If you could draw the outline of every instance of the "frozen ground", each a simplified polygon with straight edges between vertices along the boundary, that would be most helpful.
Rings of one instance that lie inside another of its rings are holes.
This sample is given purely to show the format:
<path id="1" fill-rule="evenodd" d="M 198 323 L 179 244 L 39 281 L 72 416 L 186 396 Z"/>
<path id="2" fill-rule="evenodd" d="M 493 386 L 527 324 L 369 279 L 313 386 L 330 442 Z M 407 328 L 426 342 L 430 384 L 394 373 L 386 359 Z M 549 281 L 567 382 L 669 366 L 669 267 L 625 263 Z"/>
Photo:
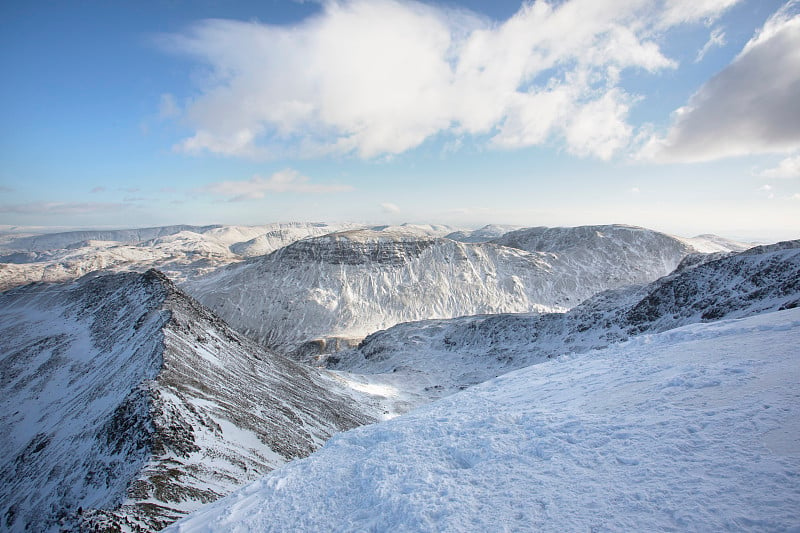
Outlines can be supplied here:
<path id="1" fill-rule="evenodd" d="M 644 334 L 625 343 L 581 355 L 569 355 L 507 374 L 392 420 L 340 434 L 307 459 L 293 462 L 226 498 L 202 509 L 167 531 L 586 531 L 590 530 L 785 531 L 800 527 L 800 308 L 740 319 L 692 325 L 657 334 Z"/>

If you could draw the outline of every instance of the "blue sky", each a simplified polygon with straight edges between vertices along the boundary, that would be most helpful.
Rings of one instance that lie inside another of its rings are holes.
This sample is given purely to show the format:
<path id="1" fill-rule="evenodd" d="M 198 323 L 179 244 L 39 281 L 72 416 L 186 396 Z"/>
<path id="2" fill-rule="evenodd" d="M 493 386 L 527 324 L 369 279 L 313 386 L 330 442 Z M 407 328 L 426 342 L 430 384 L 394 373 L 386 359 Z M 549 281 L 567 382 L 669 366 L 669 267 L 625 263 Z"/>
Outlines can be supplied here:
<path id="1" fill-rule="evenodd" d="M 342 220 L 375 223 L 423 222 L 473 226 L 491 223 L 527 225 L 635 224 L 683 235 L 712 232 L 735 238 L 771 240 L 800 238 L 800 5 L 794 1 L 744 0 L 567 0 L 559 2 L 414 2 L 379 0 L 226 2 L 173 0 L 160 2 L 5 2 L 0 8 L 0 61 L 5 79 L 0 91 L 0 225 L 77 226 L 142 226 L 181 223 L 255 224 L 291 220 Z"/>

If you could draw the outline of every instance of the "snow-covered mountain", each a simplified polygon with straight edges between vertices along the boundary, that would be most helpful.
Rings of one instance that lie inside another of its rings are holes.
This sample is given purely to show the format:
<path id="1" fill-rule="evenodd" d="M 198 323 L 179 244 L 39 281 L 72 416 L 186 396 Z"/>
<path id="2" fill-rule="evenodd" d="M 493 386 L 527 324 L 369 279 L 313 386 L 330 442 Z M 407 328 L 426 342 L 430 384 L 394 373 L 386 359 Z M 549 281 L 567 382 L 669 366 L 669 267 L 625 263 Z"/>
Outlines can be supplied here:
<path id="1" fill-rule="evenodd" d="M 755 316 L 793 316 L 774 312 L 800 307 L 800 241 L 731 253 L 744 246 L 711 236 L 681 239 L 639 228 L 612 226 L 518 230 L 489 242 L 458 242 L 452 239 L 481 240 L 502 229 L 490 226 L 471 234 L 443 226 L 409 225 L 356 228 L 352 225 L 284 224 L 254 227 L 232 226 L 152 228 L 118 233 L 77 233 L 0 239 L 0 283 L 14 268 L 39 273 L 37 279 L 73 278 L 84 271 L 134 269 L 160 265 L 220 315 L 194 301 L 159 271 L 95 274 L 64 284 L 37 283 L 0 293 L 0 455 L 0 529 L 14 531 L 93 530 L 152 531 L 291 460 L 309 454 L 337 432 L 400 413 L 519 368 L 548 361 L 554 356 L 600 349 L 627 354 L 617 344 L 665 346 L 671 340 L 684 344 L 729 327 L 696 326 L 687 334 L 673 329 L 693 323 Z M 332 517 L 343 516 L 344 529 L 373 527 L 334 502 L 340 493 L 350 507 L 370 469 L 340 471 L 343 487 L 326 488 Z M 400 529 L 425 529 L 448 520 L 425 522 L 433 509 L 414 505 L 383 485 L 376 494 L 409 509 L 409 522 L 398 521 Z M 457 442 L 474 401 L 465 395 L 465 410 L 448 419 L 433 407 L 446 431 L 443 440 Z M 481 447 L 453 456 L 468 467 L 507 430 L 485 419 L 488 431 Z M 796 325 L 765 323 L 748 329 L 782 343 L 797 332 Z M 332 370 L 307 367 L 268 351 L 264 345 L 330 365 Z M 510 414 L 525 391 L 494 389 Z M 374 466 L 382 484 L 406 467 L 392 466 L 390 453 L 387 467 Z M 307 529 L 329 528 L 314 510 Z M 577 402 L 552 390 L 541 401 Z M 437 443 L 436 424 L 415 429 Z M 355 349 L 339 351 L 376 330 L 406 322 L 369 336 Z M 295 530 L 290 511 L 288 521 L 273 528 Z M 450 529 L 473 529 L 455 518 Z M 414 442 L 398 439 L 400 455 Z M 309 489 L 311 506 L 323 492 Z M 623 372 L 639 381 L 637 367 Z M 278 497 L 275 512 L 286 510 Z M 524 424 L 513 431 L 535 431 Z M 414 480 L 400 477 L 403 487 Z"/>
<path id="2" fill-rule="evenodd" d="M 798 399 L 800 376 L 800 308 L 739 319 L 685 326 L 665 333 L 644 335 L 623 344 L 577 356 L 567 356 L 510 373 L 414 411 L 409 415 L 340 434 L 307 459 L 293 462 L 167 529 L 171 532 L 386 531 L 445 532 L 470 531 L 794 531 L 798 526 L 800 503 L 800 403 Z"/>
<path id="3" fill-rule="evenodd" d="M 336 432 L 373 421 L 383 412 L 372 398 L 348 388 L 342 379 L 325 371 L 312 369 L 268 352 L 229 328 L 224 322 L 182 292 L 157 270 L 142 274 L 132 273 L 89 276 L 67 284 L 34 284 L 0 293 L 0 454 L 0 530 L 9 531 L 94 530 L 155 530 L 291 459 L 306 456 Z"/>
<path id="4" fill-rule="evenodd" d="M 399 228 L 350 231 L 298 241 L 267 256 L 234 265 L 186 283 L 184 288 L 238 329 L 268 347 L 287 352 L 295 351 L 300 356 L 336 350 L 377 330 L 408 321 L 489 313 L 563 311 L 606 289 L 652 281 L 671 272 L 693 248 L 678 239 L 646 229 L 623 226 L 595 226 L 591 227 L 519 230 L 491 243 L 468 243 L 425 236 Z"/>
<path id="5" fill-rule="evenodd" d="M 151 268 L 158 268 L 174 280 L 179 281 L 208 273 L 222 266 L 256 255 L 264 254 L 301 239 L 360 226 L 347 223 L 336 224 L 316 223 L 276 223 L 262 226 L 171 226 L 125 230 L 79 231 L 21 236 L 6 233 L 0 241 L 0 290 L 35 281 L 63 281 L 72 280 L 94 271 L 144 271 Z"/>
<path id="6" fill-rule="evenodd" d="M 500 237 L 508 232 L 521 229 L 521 226 L 504 225 L 490 224 L 474 230 L 462 230 L 453 232 L 446 235 L 446 238 L 462 242 L 469 242 L 474 243 L 487 242 Z"/>
<path id="7" fill-rule="evenodd" d="M 569 307 L 571 293 L 553 287 L 547 278 L 552 266 L 540 255 L 493 245 L 463 243 L 398 231 L 359 230 L 337 233 L 296 242 L 269 255 L 225 268 L 183 285 L 188 291 L 238 329 L 264 345 L 288 351 L 310 341 L 319 343 L 319 350 L 332 339 L 359 339 L 371 332 L 401 322 L 425 318 L 508 311 L 555 310 Z M 315 347 L 310 343 L 306 347 L 313 351 Z"/>
<path id="8" fill-rule="evenodd" d="M 182 232 L 202 233 L 222 227 L 218 225 L 200 226 L 182 225 L 131 229 L 111 230 L 84 230 L 52 233 L 28 236 L 12 239 L 3 246 L 6 248 L 30 251 L 44 251 L 68 248 L 82 242 L 91 241 L 109 241 L 121 244 L 135 244 Z"/>
<path id="9" fill-rule="evenodd" d="M 740 251 L 747 249 L 749 245 L 709 235 L 686 239 L 673 236 L 639 227 L 622 225 L 604 225 L 600 226 L 561 227 L 553 228 L 542 227 L 523 229 L 509 232 L 491 242 L 532 252 L 540 252 L 557 255 L 560 262 L 580 270 L 582 284 L 596 285 L 608 279 L 614 280 L 625 279 L 625 284 L 646 283 L 671 272 L 688 253 L 696 253 Z M 610 283 L 607 288 L 613 288 L 622 285 Z M 595 265 L 597 268 L 587 269 L 585 265 Z M 660 273 L 653 278 L 655 272 Z"/>
<path id="10" fill-rule="evenodd" d="M 791 241 L 721 256 L 689 256 L 674 273 L 650 284 L 603 292 L 565 313 L 534 315 L 511 315 L 503 314 L 406 323 L 370 335 L 355 349 L 329 355 L 327 362 L 331 368 L 369 375 L 368 382 L 386 384 L 406 393 L 411 405 L 454 392 L 512 370 L 544 361 L 558 355 L 602 348 L 643 333 L 661 332 L 687 324 L 744 316 L 800 306 L 800 241 Z"/>

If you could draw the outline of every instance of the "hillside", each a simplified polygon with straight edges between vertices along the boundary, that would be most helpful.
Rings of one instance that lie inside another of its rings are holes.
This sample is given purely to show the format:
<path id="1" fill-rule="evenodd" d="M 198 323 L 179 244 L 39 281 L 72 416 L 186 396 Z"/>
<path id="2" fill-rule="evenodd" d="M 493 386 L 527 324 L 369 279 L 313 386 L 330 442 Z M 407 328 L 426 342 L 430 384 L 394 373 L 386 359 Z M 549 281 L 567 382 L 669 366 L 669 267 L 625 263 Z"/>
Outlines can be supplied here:
<path id="1" fill-rule="evenodd" d="M 87 277 L 68 284 L 35 284 L 0 293 L 0 425 L 5 436 L 0 445 L 0 517 L 5 531 L 40 531 L 117 527 L 146 531 L 157 529 L 291 459 L 306 456 L 337 432 L 375 420 L 382 412 L 376 401 L 345 386 L 339 378 L 269 353 L 237 333 L 154 270 L 143 274 L 130 273 Z"/>

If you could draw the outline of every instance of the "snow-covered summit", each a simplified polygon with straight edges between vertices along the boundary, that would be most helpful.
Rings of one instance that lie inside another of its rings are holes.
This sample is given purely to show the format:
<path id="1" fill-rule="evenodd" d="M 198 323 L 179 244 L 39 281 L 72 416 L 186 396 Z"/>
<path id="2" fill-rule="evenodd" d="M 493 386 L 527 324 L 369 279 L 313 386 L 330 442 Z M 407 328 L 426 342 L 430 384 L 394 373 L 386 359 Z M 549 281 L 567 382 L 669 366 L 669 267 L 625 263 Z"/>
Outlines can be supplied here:
<path id="1" fill-rule="evenodd" d="M 132 273 L 89 276 L 68 284 L 34 284 L 0 293 L 0 424 L 4 437 L 0 442 L 0 520 L 5 531 L 48 531 L 101 528 L 157 529 L 291 459 L 308 455 L 334 433 L 374 420 L 380 413 L 372 400 L 349 389 L 329 373 L 312 369 L 268 352 L 230 329 L 224 322 L 182 292 L 157 270 L 141 274 Z"/>
<path id="2" fill-rule="evenodd" d="M 114 230 L 84 230 L 54 233 L 22 237 L 14 239 L 4 245 L 5 248 L 33 251 L 42 251 L 66 248 L 71 245 L 91 240 L 102 241 L 111 241 L 120 244 L 135 244 L 185 231 L 197 233 L 202 233 L 222 227 L 218 225 L 203 226 L 175 225 L 157 227 Z"/>
<path id="3" fill-rule="evenodd" d="M 446 235 L 446 238 L 458 241 L 475 243 L 486 242 L 496 239 L 509 232 L 521 229 L 521 226 L 506 225 L 490 224 L 474 230 L 459 230 Z"/>

